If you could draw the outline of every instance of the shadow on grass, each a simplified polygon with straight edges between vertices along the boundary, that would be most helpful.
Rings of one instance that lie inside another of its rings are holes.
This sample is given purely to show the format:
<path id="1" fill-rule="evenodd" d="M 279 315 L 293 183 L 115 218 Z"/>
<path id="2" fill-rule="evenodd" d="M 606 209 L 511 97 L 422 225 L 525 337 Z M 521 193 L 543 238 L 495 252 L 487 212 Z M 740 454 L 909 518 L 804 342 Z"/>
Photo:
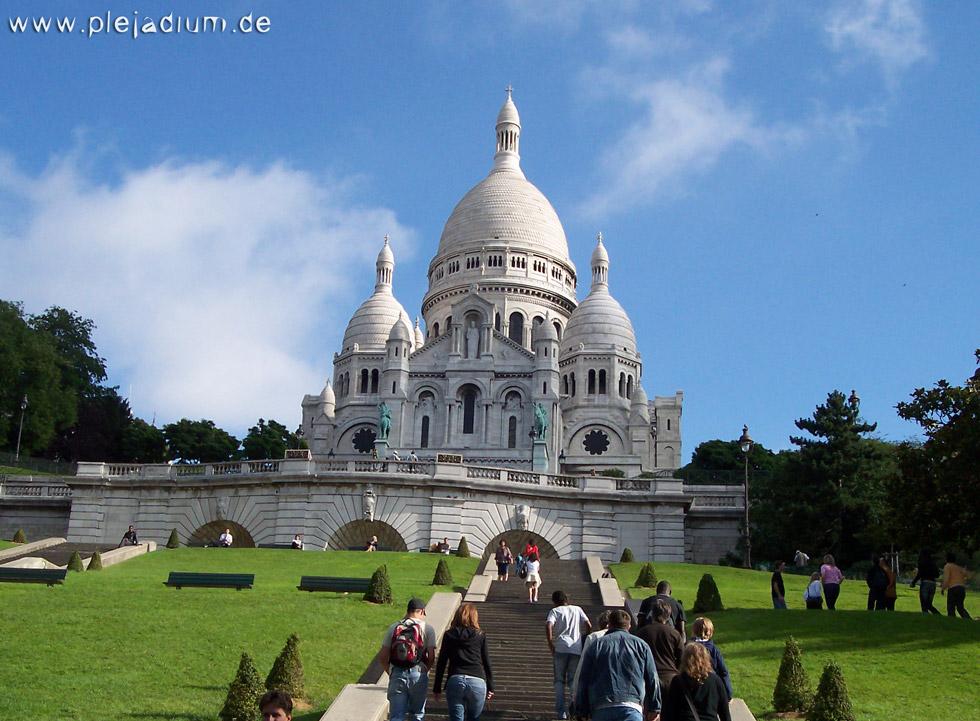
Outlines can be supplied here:
<path id="1" fill-rule="evenodd" d="M 327 709 L 319 709 L 321 710 L 312 711 L 301 714 L 294 713 L 292 716 L 292 721 L 318 721 Z"/>
<path id="2" fill-rule="evenodd" d="M 125 715 L 129 718 L 144 719 L 157 719 L 161 721 L 166 721 L 170 719 L 183 719 L 187 721 L 213 721 L 215 714 L 209 714 L 205 715 L 184 713 L 165 712 L 164 711 L 153 713 L 130 713 Z"/>

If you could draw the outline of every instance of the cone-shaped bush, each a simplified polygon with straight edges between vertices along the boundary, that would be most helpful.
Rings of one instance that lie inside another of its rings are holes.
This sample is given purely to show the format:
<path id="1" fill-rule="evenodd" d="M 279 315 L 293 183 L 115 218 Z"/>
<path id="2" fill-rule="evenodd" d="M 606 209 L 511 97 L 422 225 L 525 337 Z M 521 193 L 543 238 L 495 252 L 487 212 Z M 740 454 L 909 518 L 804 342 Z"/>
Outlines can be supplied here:
<path id="1" fill-rule="evenodd" d="M 626 547 L 623 551 L 621 556 L 620 563 L 630 563 L 634 562 L 634 554 L 630 548 Z"/>
<path id="2" fill-rule="evenodd" d="M 460 540 L 456 553 L 456 556 L 463 558 L 469 558 L 470 554 L 465 536 L 462 536 Z"/>
<path id="3" fill-rule="evenodd" d="M 696 613 L 713 612 L 724 610 L 722 600 L 716 583 L 711 574 L 704 574 L 700 581 L 695 603 L 692 610 Z"/>
<path id="4" fill-rule="evenodd" d="M 294 633 L 288 638 L 285 646 L 275 660 L 272 668 L 265 682 L 265 686 L 267 690 L 278 689 L 286 692 L 294 699 L 299 699 L 305 696 L 303 667 L 299 651 L 299 637 Z"/>
<path id="5" fill-rule="evenodd" d="M 642 568 L 638 576 L 635 586 L 645 588 L 655 588 L 658 582 L 652 563 L 648 562 Z"/>
<path id="6" fill-rule="evenodd" d="M 773 695 L 773 707 L 776 712 L 784 712 L 793 711 L 804 712 L 810 707 L 812 701 L 812 694 L 809 681 L 802 660 L 802 652 L 795 639 L 791 635 L 786 641 L 784 650 Z"/>
<path id="7" fill-rule="evenodd" d="M 87 571 L 96 571 L 103 570 L 103 566 L 100 551 L 95 551 L 92 556 L 87 567 Z"/>
<path id="8" fill-rule="evenodd" d="M 177 530 L 175 527 L 172 531 L 166 544 L 166 548 L 170 549 L 174 549 L 179 548 L 179 544 L 180 546 Z"/>
<path id="9" fill-rule="evenodd" d="M 447 562 L 445 559 L 440 559 L 431 585 L 440 586 L 450 586 L 453 582 L 452 575 Z"/>
<path id="10" fill-rule="evenodd" d="M 372 576 L 369 588 L 366 594 L 364 595 L 363 600 L 381 604 L 390 604 L 393 602 L 391 586 L 386 565 L 381 565 Z"/>
<path id="11" fill-rule="evenodd" d="M 67 570 L 72 571 L 83 572 L 85 569 L 80 555 L 77 549 L 75 550 L 72 555 L 67 565 Z"/>
<path id="12" fill-rule="evenodd" d="M 15 533 L 12 540 L 15 543 L 20 543 L 22 544 L 27 542 L 26 535 L 22 529 L 18 529 Z"/>
<path id="13" fill-rule="evenodd" d="M 855 721 L 855 715 L 840 666 L 831 661 L 824 668 L 809 717 L 810 721 Z"/>
<path id="14" fill-rule="evenodd" d="M 259 714 L 258 702 L 265 689 L 254 663 L 248 653 L 243 653 L 236 676 L 229 686 L 228 692 L 224 706 L 218 716 L 224 721 L 257 721 Z"/>

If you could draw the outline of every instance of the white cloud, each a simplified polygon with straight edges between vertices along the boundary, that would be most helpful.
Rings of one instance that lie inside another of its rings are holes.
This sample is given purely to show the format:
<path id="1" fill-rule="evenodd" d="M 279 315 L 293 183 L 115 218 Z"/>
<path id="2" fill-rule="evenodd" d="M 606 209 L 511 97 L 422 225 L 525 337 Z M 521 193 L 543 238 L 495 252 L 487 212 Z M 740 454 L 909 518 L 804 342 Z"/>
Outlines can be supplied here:
<path id="1" fill-rule="evenodd" d="M 915 0 L 848 0 L 837 4 L 831 12 L 826 27 L 833 49 L 842 52 L 852 52 L 862 59 L 869 59 L 879 64 L 887 82 L 894 85 L 898 76 L 912 65 L 928 56 L 925 24 L 921 16 L 919 5 Z"/>
<path id="2" fill-rule="evenodd" d="M 413 241 L 413 233 L 400 225 L 390 209 L 360 206 L 354 198 L 356 181 L 318 177 L 280 163 L 260 169 L 209 162 L 169 162 L 123 173 L 120 182 L 109 185 L 91 180 L 74 154 L 54 160 L 44 173 L 31 178 L 0 157 L 0 297 L 24 301 L 33 313 L 56 303 L 96 320 L 99 352 L 108 358 L 112 382 L 132 384 L 134 411 L 148 419 L 155 412 L 159 421 L 206 417 L 229 429 L 248 428 L 259 416 L 296 424 L 303 393 L 318 391 L 331 372 L 332 348 L 338 345 L 350 309 L 351 278 L 373 279 L 373 263 L 385 233 L 390 233 L 395 251 L 403 256 Z"/>

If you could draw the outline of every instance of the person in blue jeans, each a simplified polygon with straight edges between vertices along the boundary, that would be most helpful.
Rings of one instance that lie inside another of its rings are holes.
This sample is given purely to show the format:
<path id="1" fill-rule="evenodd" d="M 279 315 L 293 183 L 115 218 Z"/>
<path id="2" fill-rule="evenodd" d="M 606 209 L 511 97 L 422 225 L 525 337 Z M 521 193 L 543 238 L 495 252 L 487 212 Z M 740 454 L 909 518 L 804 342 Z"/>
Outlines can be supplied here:
<path id="1" fill-rule="evenodd" d="M 436 637 L 434 629 L 425 620 L 425 603 L 420 599 L 414 598 L 409 602 L 405 618 L 391 625 L 385 633 L 378 658 L 389 678 L 387 694 L 390 710 L 390 721 L 423 721 L 428 685 L 428 671 L 435 659 Z"/>
<path id="2" fill-rule="evenodd" d="M 486 703 L 493 695 L 493 676 L 487 649 L 486 636 L 479 626 L 477 607 L 470 603 L 464 603 L 457 610 L 450 629 L 444 634 L 442 645 L 437 664 L 433 690 L 434 697 L 438 701 L 442 688 L 442 681 L 448 665 L 448 679 L 445 686 L 445 693 L 451 721 L 479 721 Z"/>
<path id="3" fill-rule="evenodd" d="M 775 570 L 771 578 L 771 592 L 773 605 L 774 609 L 787 609 L 785 598 L 785 588 L 782 573 L 785 567 L 785 561 L 777 561 Z"/>
<path id="4" fill-rule="evenodd" d="M 571 690 L 582 650 L 582 636 L 592 631 L 591 623 L 581 607 L 570 604 L 566 594 L 558 589 L 552 596 L 553 607 L 549 613 L 545 624 L 547 641 L 553 656 L 553 660 L 556 719 L 568 719 L 566 689 Z"/>

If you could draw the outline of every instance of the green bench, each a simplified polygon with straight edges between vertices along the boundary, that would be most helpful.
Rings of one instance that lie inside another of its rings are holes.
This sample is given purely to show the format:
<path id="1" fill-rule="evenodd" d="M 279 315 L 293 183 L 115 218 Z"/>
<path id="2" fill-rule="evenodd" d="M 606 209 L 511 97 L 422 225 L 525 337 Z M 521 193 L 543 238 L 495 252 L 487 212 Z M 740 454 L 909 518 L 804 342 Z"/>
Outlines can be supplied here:
<path id="1" fill-rule="evenodd" d="M 348 551 L 365 551 L 365 545 L 355 546 L 348 546 Z M 377 551 L 382 552 L 391 552 L 394 550 L 393 547 L 387 546 L 378 546 Z"/>
<path id="2" fill-rule="evenodd" d="M 43 583 L 49 586 L 62 585 L 67 575 L 67 569 L 40 569 L 26 568 L 6 567 L 0 569 L 0 582 L 31 583 Z"/>
<path id="3" fill-rule="evenodd" d="M 300 585 L 296 589 L 312 592 L 316 591 L 333 592 L 349 592 L 366 593 L 370 585 L 370 578 L 333 577 L 313 576 L 302 576 Z"/>
<path id="4" fill-rule="evenodd" d="M 216 573 L 205 573 L 171 572 L 168 579 L 164 585 L 180 589 L 185 586 L 192 587 L 225 588 L 234 588 L 238 590 L 245 588 L 252 588 L 254 581 L 254 574 Z"/>

